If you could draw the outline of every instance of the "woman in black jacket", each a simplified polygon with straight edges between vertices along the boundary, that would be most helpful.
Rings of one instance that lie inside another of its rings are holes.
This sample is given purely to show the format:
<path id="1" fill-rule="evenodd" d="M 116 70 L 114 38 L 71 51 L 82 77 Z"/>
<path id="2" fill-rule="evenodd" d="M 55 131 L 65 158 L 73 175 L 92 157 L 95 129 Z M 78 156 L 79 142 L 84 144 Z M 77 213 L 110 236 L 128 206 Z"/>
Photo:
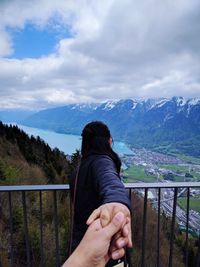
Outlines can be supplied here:
<path id="1" fill-rule="evenodd" d="M 100 217 L 103 225 L 106 225 L 116 212 L 121 211 L 127 216 L 127 225 L 130 226 L 130 201 L 120 177 L 120 172 L 121 162 L 117 154 L 112 149 L 112 138 L 108 128 L 103 122 L 95 121 L 86 125 L 83 130 L 82 133 L 81 161 L 77 171 L 72 177 L 70 184 L 71 192 L 74 208 L 73 232 L 72 237 L 72 251 L 77 247 L 84 235 L 88 227 L 86 223 L 89 216 L 93 213 L 88 222 L 90 224 L 96 217 Z M 114 263 L 108 263 L 108 266 L 114 266 Z M 131 246 L 131 242 L 129 239 L 129 246 Z"/>

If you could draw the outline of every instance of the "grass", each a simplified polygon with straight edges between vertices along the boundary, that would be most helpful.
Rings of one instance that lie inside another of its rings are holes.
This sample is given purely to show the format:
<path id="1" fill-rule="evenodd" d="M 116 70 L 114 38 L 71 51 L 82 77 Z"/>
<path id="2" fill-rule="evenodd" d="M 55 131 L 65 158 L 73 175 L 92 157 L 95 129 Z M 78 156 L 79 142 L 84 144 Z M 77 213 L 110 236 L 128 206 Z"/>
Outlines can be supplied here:
<path id="1" fill-rule="evenodd" d="M 139 182 L 137 181 L 144 182 L 153 182 L 157 181 L 157 176 L 148 174 L 145 171 L 145 167 L 136 165 L 131 165 L 128 169 L 122 172 L 123 177 L 125 182 Z M 185 176 L 182 176 L 174 175 L 174 182 L 183 182 L 187 180 L 188 181 L 194 181 L 200 180 L 200 175 L 199 173 L 195 171 L 191 171 L 190 173 L 192 174 L 194 178 L 185 178 Z M 161 165 L 158 167 L 163 168 L 169 170 L 175 171 L 177 172 L 184 173 L 188 172 L 188 167 L 184 166 L 174 165 L 175 164 L 170 164 L 168 165 Z"/>
<path id="2" fill-rule="evenodd" d="M 165 165 L 159 165 L 160 168 L 163 168 L 168 170 L 172 170 L 178 172 L 176 171 L 183 172 L 188 172 L 189 171 L 187 166 L 184 166 L 172 164 L 169 164 Z"/>
<path id="3" fill-rule="evenodd" d="M 175 174 L 174 178 L 174 182 L 185 182 L 185 180 L 186 182 L 185 177 L 181 176 L 176 176 Z M 192 179 L 192 178 L 191 177 L 191 179 Z"/>
<path id="4" fill-rule="evenodd" d="M 190 209 L 194 210 L 198 212 L 200 212 L 200 197 L 191 197 L 190 200 L 190 206 L 189 204 Z M 185 197 L 178 199 L 178 202 L 181 207 L 185 210 L 186 210 L 187 204 L 187 198 Z"/>
<path id="5" fill-rule="evenodd" d="M 191 173 L 193 176 L 194 177 L 195 177 L 197 181 L 200 181 L 200 173 L 199 172 L 191 171 Z"/>
<path id="6" fill-rule="evenodd" d="M 181 151 L 175 148 L 171 147 L 171 145 L 162 145 L 155 147 L 153 150 L 161 153 L 170 155 L 178 158 L 185 161 L 195 164 L 200 164 L 200 157 L 191 156 L 181 153 Z"/>
<path id="7" fill-rule="evenodd" d="M 164 164 L 162 165 L 163 164 L 159 165 L 159 168 L 164 168 L 162 169 L 170 170 L 176 172 L 185 173 L 183 174 L 188 173 L 189 173 L 190 170 L 190 174 L 194 177 L 192 179 L 192 177 L 190 178 L 186 177 L 186 178 L 182 176 L 176 176 L 174 177 L 174 181 L 179 182 L 183 182 L 187 180 L 188 181 L 200 181 L 200 173 L 197 171 L 193 169 L 189 170 L 189 168 L 190 167 L 186 166 L 171 164 Z"/>
<path id="8" fill-rule="evenodd" d="M 138 181 L 145 182 L 153 182 L 157 181 L 157 177 L 153 175 L 147 175 L 143 166 L 141 166 L 131 165 L 127 170 L 123 171 L 122 175 L 125 177 L 125 182 L 134 182 Z"/>
<path id="9" fill-rule="evenodd" d="M 182 154 L 177 154 L 173 155 L 176 156 L 176 157 L 185 161 L 190 162 L 194 164 L 200 164 L 200 158 L 199 157 L 195 157 L 189 156 Z"/>

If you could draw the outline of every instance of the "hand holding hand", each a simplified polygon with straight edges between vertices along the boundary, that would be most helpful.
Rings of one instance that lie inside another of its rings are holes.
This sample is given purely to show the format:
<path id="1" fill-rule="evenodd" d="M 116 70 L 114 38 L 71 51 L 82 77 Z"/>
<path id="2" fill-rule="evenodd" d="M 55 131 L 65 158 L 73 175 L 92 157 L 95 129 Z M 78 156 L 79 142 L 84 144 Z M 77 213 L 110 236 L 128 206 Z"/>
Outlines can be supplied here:
<path id="1" fill-rule="evenodd" d="M 132 247 L 132 243 L 131 222 L 131 215 L 129 209 L 123 204 L 115 202 L 111 202 L 113 203 L 107 203 L 100 206 L 100 207 L 93 211 L 93 212 L 89 217 L 87 221 L 88 226 L 89 225 L 95 220 L 99 218 L 101 223 L 102 227 L 105 227 L 112 219 L 118 212 L 122 212 L 124 214 L 125 218 L 126 219 L 121 232 L 120 232 L 114 237 L 115 241 L 112 246 L 111 250 L 113 251 L 118 247 L 123 244 L 128 246 L 130 248 Z M 128 244 L 127 241 L 127 236 L 128 238 Z"/>
<path id="2" fill-rule="evenodd" d="M 64 264 L 63 267 L 104 267 L 110 258 L 117 259 L 123 257 L 125 252 L 124 248 L 119 246 L 117 249 L 110 254 L 109 249 L 112 237 L 119 231 L 126 222 L 124 214 L 122 212 L 118 212 L 113 218 L 109 224 L 103 228 L 100 222 L 100 219 L 95 220 L 88 228 L 82 240 L 77 248 L 70 257 Z"/>

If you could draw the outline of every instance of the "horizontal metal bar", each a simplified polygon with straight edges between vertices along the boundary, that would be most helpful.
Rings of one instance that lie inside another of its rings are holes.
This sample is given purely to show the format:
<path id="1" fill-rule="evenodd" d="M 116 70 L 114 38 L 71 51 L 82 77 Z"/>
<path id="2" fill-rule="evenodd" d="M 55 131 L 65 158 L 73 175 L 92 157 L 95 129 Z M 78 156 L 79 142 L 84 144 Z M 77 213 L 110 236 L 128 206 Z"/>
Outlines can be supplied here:
<path id="1" fill-rule="evenodd" d="M 43 191 L 60 190 L 69 190 L 69 185 L 67 184 L 53 184 L 51 185 L 26 185 L 8 186 L 0 186 L 0 192 L 19 191 Z"/>
<path id="2" fill-rule="evenodd" d="M 151 188 L 199 188 L 200 186 L 200 182 L 179 182 L 155 183 L 147 183 L 141 182 L 143 183 L 126 183 L 124 184 L 126 188 L 138 189 Z"/>
<path id="3" fill-rule="evenodd" d="M 125 188 L 130 189 L 135 189 L 154 188 L 200 188 L 200 182 L 171 182 L 167 183 L 125 183 Z M 53 184 L 49 185 L 26 185 L 6 186 L 0 186 L 0 192 L 19 191 L 40 191 L 59 190 L 69 190 L 69 184 Z"/>

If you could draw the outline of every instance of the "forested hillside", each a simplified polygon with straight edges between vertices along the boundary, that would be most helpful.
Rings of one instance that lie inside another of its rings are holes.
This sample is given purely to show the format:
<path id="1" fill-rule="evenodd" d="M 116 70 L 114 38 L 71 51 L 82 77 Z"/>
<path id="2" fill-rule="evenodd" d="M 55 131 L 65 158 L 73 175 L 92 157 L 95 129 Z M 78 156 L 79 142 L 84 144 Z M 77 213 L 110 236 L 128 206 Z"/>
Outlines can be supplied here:
<path id="1" fill-rule="evenodd" d="M 72 159 L 71 163 L 67 160 L 65 155 L 57 149 L 52 150 L 44 141 L 39 138 L 30 137 L 21 130 L 15 126 L 11 126 L 5 125 L 0 122 L 0 185 L 49 184 L 55 183 L 59 184 L 67 183 L 67 178 L 73 168 L 76 158 Z M 21 267 L 27 266 L 27 262 L 25 246 L 24 223 L 22 196 L 21 192 L 12 193 L 12 211 L 13 233 L 14 266 Z M 41 261 L 40 250 L 40 207 L 39 203 L 40 199 L 39 192 L 26 192 L 27 217 L 28 223 L 29 238 L 31 249 L 31 256 L 32 266 L 39 266 Z M 54 192 L 42 191 L 43 209 L 43 229 L 44 255 L 47 266 L 55 266 L 55 245 L 54 212 Z M 57 198 L 59 225 L 60 255 L 61 261 L 65 259 L 67 254 L 70 226 L 70 201 L 69 192 L 61 191 L 57 193 Z M 0 193 L 0 265 L 4 267 L 10 266 L 10 258 L 11 256 L 9 247 L 10 237 L 9 233 L 10 231 L 8 192 Z"/>
<path id="2" fill-rule="evenodd" d="M 65 156 L 62 152 L 57 149 L 52 149 L 42 140 L 38 137 L 36 138 L 32 136 L 30 137 L 16 126 L 11 126 L 5 125 L 0 122 L 0 183 L 5 185 L 6 184 L 36 184 L 59 183 L 67 183 L 67 176 L 69 172 L 69 163 Z"/>

